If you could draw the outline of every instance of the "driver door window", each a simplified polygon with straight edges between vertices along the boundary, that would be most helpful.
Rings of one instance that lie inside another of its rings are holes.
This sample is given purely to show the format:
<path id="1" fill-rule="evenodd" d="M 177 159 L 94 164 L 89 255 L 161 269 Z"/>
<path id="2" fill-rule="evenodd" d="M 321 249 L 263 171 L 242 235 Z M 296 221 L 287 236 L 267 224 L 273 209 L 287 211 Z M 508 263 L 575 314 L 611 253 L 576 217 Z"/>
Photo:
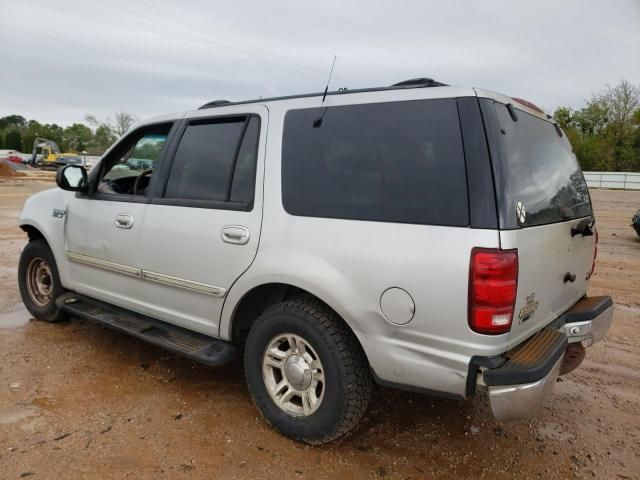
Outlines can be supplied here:
<path id="1" fill-rule="evenodd" d="M 150 184 L 155 165 L 160 156 L 167 139 L 171 124 L 167 124 L 144 129 L 133 133 L 118 146 L 105 160 L 105 165 L 101 173 L 97 191 L 101 193 L 127 195 L 144 196 Z"/>

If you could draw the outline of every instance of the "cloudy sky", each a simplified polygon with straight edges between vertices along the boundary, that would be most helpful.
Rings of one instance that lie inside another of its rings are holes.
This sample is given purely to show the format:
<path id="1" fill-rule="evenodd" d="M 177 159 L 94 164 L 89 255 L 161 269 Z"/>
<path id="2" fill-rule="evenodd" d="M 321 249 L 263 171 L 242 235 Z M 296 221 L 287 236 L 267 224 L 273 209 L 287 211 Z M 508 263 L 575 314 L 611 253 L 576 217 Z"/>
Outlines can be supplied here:
<path id="1" fill-rule="evenodd" d="M 477 86 L 528 99 L 550 111 L 560 104 L 579 108 L 592 93 L 623 78 L 640 85 L 640 0 L 585 1 L 581 0 L 491 1 L 404 1 L 350 0 L 332 1 L 274 0 L 196 1 L 162 0 L 0 0 L 0 116 L 16 113 L 29 118 L 66 125 L 82 120 L 88 112 L 105 119 L 117 111 L 126 111 L 141 117 L 193 109 L 212 99 L 234 100 L 323 90 L 333 56 L 338 55 L 331 87 L 357 88 L 388 85 L 411 77 L 428 76 L 450 84 Z"/>

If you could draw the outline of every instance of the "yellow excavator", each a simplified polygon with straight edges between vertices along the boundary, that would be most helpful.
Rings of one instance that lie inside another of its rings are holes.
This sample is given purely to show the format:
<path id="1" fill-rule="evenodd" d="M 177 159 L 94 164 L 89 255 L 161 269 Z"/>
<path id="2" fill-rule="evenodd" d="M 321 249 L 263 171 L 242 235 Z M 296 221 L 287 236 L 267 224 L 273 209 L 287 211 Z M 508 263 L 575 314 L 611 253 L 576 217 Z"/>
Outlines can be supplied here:
<path id="1" fill-rule="evenodd" d="M 51 167 L 56 168 L 69 164 L 82 164 L 82 158 L 75 153 L 69 152 L 61 153 L 60 149 L 54 141 L 42 138 L 35 138 L 33 145 L 32 155 L 29 163 L 33 166 L 43 168 Z"/>

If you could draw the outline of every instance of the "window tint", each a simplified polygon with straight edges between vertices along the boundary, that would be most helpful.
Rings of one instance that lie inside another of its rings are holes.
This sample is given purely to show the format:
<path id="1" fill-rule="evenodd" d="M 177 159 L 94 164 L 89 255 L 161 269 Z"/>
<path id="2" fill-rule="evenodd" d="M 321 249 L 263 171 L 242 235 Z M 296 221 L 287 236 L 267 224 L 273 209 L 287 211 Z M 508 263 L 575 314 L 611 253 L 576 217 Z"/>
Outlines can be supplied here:
<path id="1" fill-rule="evenodd" d="M 285 120 L 282 160 L 282 187 L 283 205 L 290 214 L 298 215 L 393 222 L 463 226 L 468 225 L 467 187 L 462 143 L 456 104 L 454 99 L 430 100 L 329 107 L 319 128 L 312 125 L 319 114 L 319 108 L 288 111 Z"/>
<path id="2" fill-rule="evenodd" d="M 229 201 L 229 188 L 235 163 L 238 146 L 245 128 L 246 118 L 239 118 L 206 123 L 194 123 L 187 126 L 176 151 L 165 192 L 165 198 L 216 201 Z M 242 197 L 242 182 L 244 182 L 245 197 L 249 182 L 246 176 L 251 163 L 255 163 L 255 148 L 250 158 L 247 153 L 248 146 L 243 153 L 241 164 L 245 173 L 238 174 L 237 198 Z"/>
<path id="3" fill-rule="evenodd" d="M 553 124 L 517 109 L 517 122 L 510 117 L 507 107 L 503 104 L 496 103 L 495 107 L 501 129 L 499 134 L 500 154 L 499 161 L 494 162 L 500 198 L 500 207 L 501 227 L 506 228 L 513 228 L 551 223 L 591 215 L 592 211 L 588 190 L 583 176 L 566 135 L 561 137 Z"/>
<path id="4" fill-rule="evenodd" d="M 256 117 L 251 117 L 247 126 L 237 158 L 230 195 L 230 202 L 252 203 L 254 196 L 254 192 L 256 172 L 256 160 L 259 136 L 259 119 Z"/>

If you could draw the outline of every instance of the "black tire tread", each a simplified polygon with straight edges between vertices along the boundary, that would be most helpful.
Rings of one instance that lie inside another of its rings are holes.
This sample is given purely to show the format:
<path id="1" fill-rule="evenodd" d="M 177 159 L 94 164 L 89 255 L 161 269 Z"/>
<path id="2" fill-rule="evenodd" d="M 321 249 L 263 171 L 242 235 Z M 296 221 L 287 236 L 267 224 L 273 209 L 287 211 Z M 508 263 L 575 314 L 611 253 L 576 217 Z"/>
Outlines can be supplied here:
<path id="1" fill-rule="evenodd" d="M 18 271 L 18 280 L 20 293 L 24 304 L 33 317 L 39 320 L 53 323 L 61 321 L 67 318 L 67 314 L 56 307 L 55 300 L 66 291 L 61 284 L 56 262 L 53 254 L 47 242 L 43 239 L 36 239 L 29 242 L 22 251 L 19 262 Z M 38 255 L 45 258 L 48 262 L 52 271 L 53 279 L 55 286 L 55 291 L 52 300 L 48 306 L 44 307 L 39 307 L 30 300 L 26 285 L 26 268 L 30 260 L 29 255 L 35 256 Z"/>
<path id="2" fill-rule="evenodd" d="M 334 429 L 328 432 L 320 432 L 312 438 L 296 438 L 294 439 L 315 445 L 327 443 L 344 435 L 353 429 L 365 414 L 368 407 L 373 388 L 373 382 L 368 361 L 362 348 L 355 336 L 346 324 L 336 313 L 323 303 L 310 295 L 301 295 L 273 305 L 266 310 L 263 315 L 269 312 L 276 312 L 297 311 L 316 324 L 320 334 L 325 339 L 327 344 L 341 363 L 342 375 L 346 389 L 346 408 Z"/>

